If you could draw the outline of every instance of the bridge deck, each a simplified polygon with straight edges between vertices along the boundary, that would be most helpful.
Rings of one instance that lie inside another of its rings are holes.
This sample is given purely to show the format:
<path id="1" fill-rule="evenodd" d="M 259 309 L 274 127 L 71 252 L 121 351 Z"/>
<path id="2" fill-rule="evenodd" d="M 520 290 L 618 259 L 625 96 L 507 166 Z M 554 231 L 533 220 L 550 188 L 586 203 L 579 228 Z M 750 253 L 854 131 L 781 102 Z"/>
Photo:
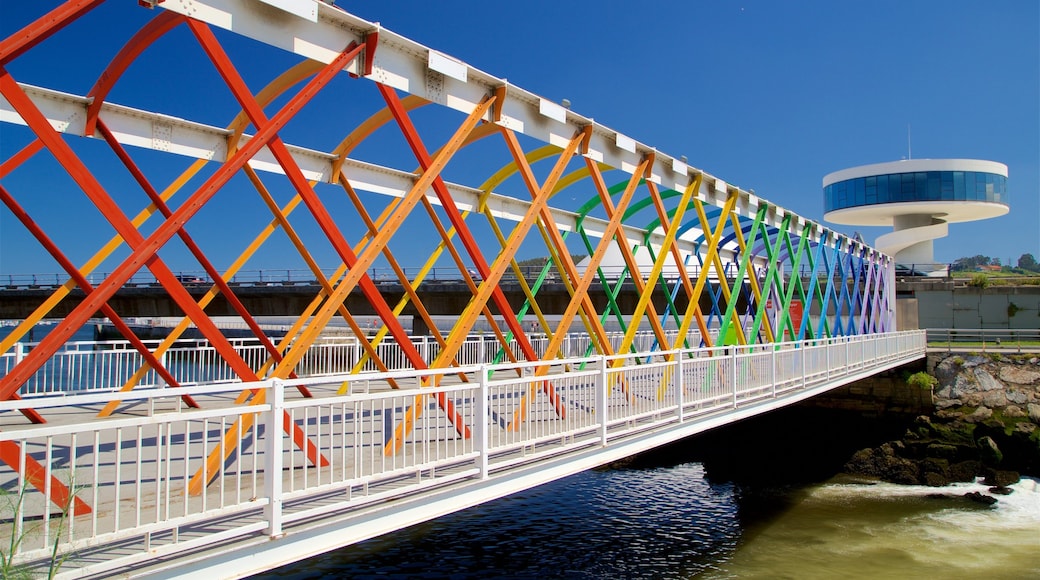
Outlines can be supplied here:
<path id="1" fill-rule="evenodd" d="M 61 569 L 71 577 L 160 571 L 176 576 L 227 559 L 221 575 L 259 571 L 483 502 L 751 415 L 770 410 L 924 355 L 922 332 L 767 348 L 653 353 L 575 361 L 537 372 L 538 363 L 497 367 L 464 367 L 452 371 L 395 373 L 402 390 L 383 388 L 380 375 L 357 375 L 284 382 L 268 381 L 248 385 L 267 398 L 262 404 L 240 405 L 233 402 L 244 384 L 209 385 L 117 395 L 126 399 L 118 414 L 100 421 L 94 416 L 116 394 L 104 393 L 1 403 L 0 439 L 13 442 L 21 453 L 45 466 L 47 476 L 71 485 L 92 511 L 67 518 L 9 467 L 0 472 L 0 485 L 23 501 L 1 534 L 21 533 L 20 560 L 42 570 L 56 537 L 62 553 L 70 554 Z M 317 467 L 283 430 L 286 425 L 299 432 L 324 459 Z M 49 419 L 48 424 L 29 426 L 17 410 L 32 405 Z M 203 493 L 193 493 L 190 480 L 204 469 L 214 477 Z M 222 467 L 206 467 L 206 456 L 214 451 L 227 456 Z M 188 409 L 178 395 L 190 393 L 202 408 Z M 294 387 L 305 382 L 315 397 L 303 398 Z M 385 453 L 386 444 L 400 436 L 397 452 Z M 422 378 L 438 386 L 416 388 Z M 402 428 L 411 416 L 413 429 Z"/>

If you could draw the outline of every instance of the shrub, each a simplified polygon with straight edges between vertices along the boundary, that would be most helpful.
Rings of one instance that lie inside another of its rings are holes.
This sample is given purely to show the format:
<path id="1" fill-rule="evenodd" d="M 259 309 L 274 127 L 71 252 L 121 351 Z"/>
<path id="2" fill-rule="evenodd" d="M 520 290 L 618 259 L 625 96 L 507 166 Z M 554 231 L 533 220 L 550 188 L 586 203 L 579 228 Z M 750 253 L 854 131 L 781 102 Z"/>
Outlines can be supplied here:
<path id="1" fill-rule="evenodd" d="M 912 374 L 908 377 L 906 381 L 909 385 L 923 389 L 931 389 L 938 385 L 938 379 L 935 377 L 923 371 Z"/>
<path id="2" fill-rule="evenodd" d="M 990 283 L 989 277 L 986 275 L 981 273 L 973 274 L 967 285 L 980 288 L 986 288 Z"/>

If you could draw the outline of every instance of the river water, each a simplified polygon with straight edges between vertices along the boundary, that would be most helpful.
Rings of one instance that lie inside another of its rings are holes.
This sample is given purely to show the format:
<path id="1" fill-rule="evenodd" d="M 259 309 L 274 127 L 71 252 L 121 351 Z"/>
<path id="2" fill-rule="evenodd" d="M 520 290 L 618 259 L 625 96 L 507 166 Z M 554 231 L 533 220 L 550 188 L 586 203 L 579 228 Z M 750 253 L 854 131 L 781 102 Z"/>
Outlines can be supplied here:
<path id="1" fill-rule="evenodd" d="M 983 483 L 959 484 L 944 488 L 855 483 L 837 478 L 809 484 L 743 483 L 713 480 L 702 462 L 684 460 L 674 452 L 641 459 L 632 464 L 585 472 L 572 477 L 274 571 L 263 577 L 289 579 L 334 578 L 580 578 L 876 578 L 1007 579 L 1040 578 L 1040 484 L 1026 477 L 992 507 L 962 498 L 967 491 L 987 491 Z"/>

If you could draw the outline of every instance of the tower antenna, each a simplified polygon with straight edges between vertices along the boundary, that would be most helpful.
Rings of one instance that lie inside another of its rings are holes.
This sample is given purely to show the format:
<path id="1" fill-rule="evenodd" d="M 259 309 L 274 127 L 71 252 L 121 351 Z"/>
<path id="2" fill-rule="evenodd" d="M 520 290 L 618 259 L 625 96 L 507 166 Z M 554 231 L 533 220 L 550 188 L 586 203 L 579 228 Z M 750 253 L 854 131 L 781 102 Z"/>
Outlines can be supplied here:
<path id="1" fill-rule="evenodd" d="M 908 152 L 908 160 L 912 159 L 911 136 L 911 131 L 910 122 L 907 125 L 907 130 Z"/>

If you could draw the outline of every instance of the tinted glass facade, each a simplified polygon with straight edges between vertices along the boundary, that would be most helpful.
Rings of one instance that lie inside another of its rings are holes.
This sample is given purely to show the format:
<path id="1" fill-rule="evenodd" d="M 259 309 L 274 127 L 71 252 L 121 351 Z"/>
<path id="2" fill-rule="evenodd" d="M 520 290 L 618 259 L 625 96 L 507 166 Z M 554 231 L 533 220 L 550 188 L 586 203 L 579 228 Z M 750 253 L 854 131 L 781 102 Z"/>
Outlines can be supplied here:
<path id="1" fill-rule="evenodd" d="M 834 183 L 824 188 L 825 212 L 860 206 L 898 202 L 939 201 L 978 201 L 993 202 L 1008 205 L 1006 177 L 998 174 L 966 171 L 927 171 L 862 177 Z"/>

